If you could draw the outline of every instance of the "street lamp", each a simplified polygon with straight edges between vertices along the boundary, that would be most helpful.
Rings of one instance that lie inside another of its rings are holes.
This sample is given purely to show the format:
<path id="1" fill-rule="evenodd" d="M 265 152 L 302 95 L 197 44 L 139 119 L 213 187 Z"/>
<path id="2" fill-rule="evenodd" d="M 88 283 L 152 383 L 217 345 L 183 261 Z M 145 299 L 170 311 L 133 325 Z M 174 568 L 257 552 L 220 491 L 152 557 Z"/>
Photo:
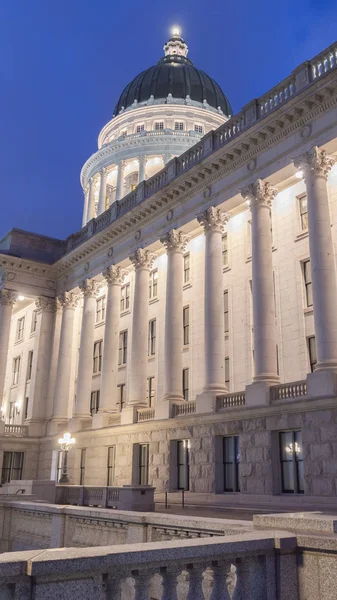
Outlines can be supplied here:
<path id="1" fill-rule="evenodd" d="M 72 447 L 75 443 L 75 437 L 74 439 L 68 431 L 57 441 L 60 445 L 61 449 L 64 453 L 62 468 L 62 474 L 59 483 L 64 484 L 69 482 L 67 471 L 67 458 L 68 452 Z"/>

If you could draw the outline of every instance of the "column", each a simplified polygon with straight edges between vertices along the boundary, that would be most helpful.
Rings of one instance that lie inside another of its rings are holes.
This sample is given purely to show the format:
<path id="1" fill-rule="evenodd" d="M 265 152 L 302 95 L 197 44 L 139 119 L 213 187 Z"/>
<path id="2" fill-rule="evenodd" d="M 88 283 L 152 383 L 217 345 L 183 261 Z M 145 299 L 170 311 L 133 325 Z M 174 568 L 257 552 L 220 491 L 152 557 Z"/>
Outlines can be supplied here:
<path id="1" fill-rule="evenodd" d="M 325 151 L 316 146 L 302 156 L 294 160 L 295 166 L 303 170 L 307 194 L 309 241 L 312 281 L 313 303 L 317 358 L 315 373 L 321 371 L 329 371 L 337 372 L 337 299 L 333 241 L 332 239 L 327 180 L 330 171 L 335 162 L 335 158 L 327 155 Z"/>
<path id="2" fill-rule="evenodd" d="M 95 215 L 95 181 L 93 177 L 91 177 L 89 183 L 89 193 L 88 210 L 87 217 L 86 221 L 89 222 Z"/>
<path id="3" fill-rule="evenodd" d="M 37 299 L 36 304 L 38 319 L 33 355 L 32 378 L 30 386 L 28 418 L 30 422 L 30 435 L 43 435 L 41 427 L 46 417 L 48 386 L 50 373 L 54 326 L 56 310 L 56 299 L 48 297 L 42 296 Z"/>
<path id="4" fill-rule="evenodd" d="M 93 370 L 93 357 L 94 335 L 96 308 L 96 301 L 97 283 L 95 280 L 85 279 L 79 286 L 83 296 L 83 302 L 82 323 L 80 341 L 80 346 L 78 366 L 77 381 L 76 400 L 73 417 L 81 419 L 86 418 L 90 418 L 90 400 Z"/>
<path id="5" fill-rule="evenodd" d="M 2 289 L 0 292 L 0 404 L 2 404 L 6 371 L 9 339 L 12 313 L 12 309 L 16 301 L 17 293 L 12 290 L 6 289 Z"/>
<path id="6" fill-rule="evenodd" d="M 115 412 L 117 409 L 116 405 L 117 385 L 118 361 L 119 339 L 120 315 L 120 306 L 121 284 L 123 283 L 126 273 L 121 267 L 112 265 L 102 273 L 107 283 L 106 312 L 105 323 L 105 332 L 103 348 L 103 357 L 101 381 L 100 404 L 99 412 L 108 413 Z"/>
<path id="7" fill-rule="evenodd" d="M 249 201 L 250 205 L 252 221 L 251 225 L 252 241 L 252 273 L 253 307 L 254 349 L 255 372 L 253 381 L 269 385 L 278 383 L 276 341 L 274 296 L 272 254 L 271 204 L 278 192 L 270 183 L 259 179 L 241 192 L 243 198 Z"/>
<path id="8" fill-rule="evenodd" d="M 86 186 L 83 191 L 84 195 L 84 205 L 82 221 L 82 227 L 84 227 L 86 225 L 88 212 L 89 194 L 89 186 Z"/>
<path id="9" fill-rule="evenodd" d="M 53 413 L 52 420 L 59 422 L 67 422 L 68 418 L 69 390 L 70 386 L 71 369 L 74 326 L 74 318 L 75 310 L 78 305 L 78 298 L 73 292 L 65 292 L 59 297 L 59 301 L 62 307 L 62 315 L 59 350 L 57 370 L 54 401 Z"/>
<path id="10" fill-rule="evenodd" d="M 125 163 L 123 160 L 118 163 L 117 179 L 116 188 L 116 200 L 120 200 L 123 196 L 124 175 Z"/>
<path id="11" fill-rule="evenodd" d="M 183 254 L 190 239 L 184 233 L 173 229 L 160 239 L 161 243 L 166 247 L 167 253 L 166 307 L 165 318 L 165 355 L 164 395 L 163 400 L 179 401 L 183 401 L 182 386 L 182 361 L 183 339 Z"/>
<path id="12" fill-rule="evenodd" d="M 227 392 L 225 381 L 225 358 L 223 280 L 222 238 L 229 215 L 214 207 L 210 207 L 202 214 L 197 217 L 199 222 L 203 225 L 205 237 L 205 297 L 204 301 L 205 337 L 205 382 L 204 393 L 210 393 L 215 396 Z"/>
<path id="13" fill-rule="evenodd" d="M 106 188 L 108 171 L 105 167 L 100 170 L 100 183 L 99 192 L 98 211 L 98 215 L 102 214 L 106 209 L 105 210 L 106 198 Z"/>
<path id="14" fill-rule="evenodd" d="M 147 370 L 148 352 L 148 317 L 149 295 L 149 272 L 153 265 L 156 255 L 147 250 L 140 248 L 129 258 L 135 268 L 132 329 L 131 350 L 129 385 L 128 396 L 128 406 L 133 407 L 146 407 Z"/>
<path id="15" fill-rule="evenodd" d="M 138 157 L 139 167 L 138 179 L 138 183 L 139 183 L 145 180 L 145 169 L 147 162 L 147 156 L 143 156 L 143 155 Z"/>

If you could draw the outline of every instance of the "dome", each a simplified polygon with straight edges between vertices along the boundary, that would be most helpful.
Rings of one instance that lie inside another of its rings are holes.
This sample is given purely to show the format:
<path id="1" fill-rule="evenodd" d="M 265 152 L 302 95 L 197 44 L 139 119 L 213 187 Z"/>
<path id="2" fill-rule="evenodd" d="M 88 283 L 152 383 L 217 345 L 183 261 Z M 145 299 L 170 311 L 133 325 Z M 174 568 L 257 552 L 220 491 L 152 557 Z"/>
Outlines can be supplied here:
<path id="1" fill-rule="evenodd" d="M 190 100 L 205 105 L 205 102 L 214 109 L 220 108 L 226 117 L 230 117 L 232 113 L 231 105 L 218 84 L 208 75 L 204 71 L 197 69 L 187 57 L 188 50 L 184 41 L 176 31 L 164 47 L 165 55 L 157 64 L 140 73 L 127 85 L 122 93 L 114 110 L 114 115 L 118 115 L 121 110 L 131 107 L 135 102 L 142 103 L 152 100 L 165 99 L 171 94 L 173 104 L 175 99 L 184 100 L 188 97 L 186 104 Z"/>

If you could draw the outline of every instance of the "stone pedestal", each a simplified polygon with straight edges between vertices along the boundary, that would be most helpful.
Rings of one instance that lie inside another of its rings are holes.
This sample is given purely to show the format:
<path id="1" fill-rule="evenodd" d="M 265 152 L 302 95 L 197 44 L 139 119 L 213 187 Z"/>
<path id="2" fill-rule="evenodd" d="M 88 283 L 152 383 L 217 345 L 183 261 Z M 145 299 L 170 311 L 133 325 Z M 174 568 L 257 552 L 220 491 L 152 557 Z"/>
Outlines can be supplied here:
<path id="1" fill-rule="evenodd" d="M 307 374 L 307 398 L 332 398 L 337 396 L 337 375 L 334 371 L 330 370 L 324 371 L 325 370 L 320 370 L 315 372 Z"/>
<path id="2" fill-rule="evenodd" d="M 177 402 L 176 400 L 164 400 L 160 402 L 155 406 L 155 420 L 163 420 L 171 418 L 174 416 L 174 405 L 177 404 L 184 402 L 184 401 Z"/>
<path id="3" fill-rule="evenodd" d="M 135 406 L 128 406 L 124 408 L 123 409 L 121 413 L 121 425 L 125 425 L 132 424 L 137 422 L 137 407 Z"/>
<path id="4" fill-rule="evenodd" d="M 199 414 L 213 413 L 216 412 L 216 399 L 219 394 L 206 391 L 196 396 L 196 413 Z"/>
<path id="5" fill-rule="evenodd" d="M 254 406 L 265 405 L 270 404 L 270 386 L 268 382 L 254 382 L 251 384 L 246 386 L 245 395 L 245 406 Z"/>

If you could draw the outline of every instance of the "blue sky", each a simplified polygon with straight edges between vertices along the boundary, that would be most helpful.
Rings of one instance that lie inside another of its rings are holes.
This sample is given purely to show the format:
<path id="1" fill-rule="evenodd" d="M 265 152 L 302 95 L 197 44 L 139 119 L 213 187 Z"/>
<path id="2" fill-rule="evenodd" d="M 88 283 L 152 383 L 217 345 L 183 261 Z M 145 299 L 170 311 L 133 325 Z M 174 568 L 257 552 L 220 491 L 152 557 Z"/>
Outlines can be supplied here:
<path id="1" fill-rule="evenodd" d="M 190 50 L 189 56 L 195 64 L 217 80 L 229 98 L 235 113 L 252 99 L 261 95 L 285 77 L 300 63 L 311 58 L 336 40 L 337 4 L 334 0 L 285 0 L 281 3 L 268 1 L 234 0 L 185 0 L 179 4 L 149 0 L 123 2 L 115 0 L 0 0 L 0 182 L 1 204 L 0 237 L 13 227 L 63 238 L 81 227 L 83 196 L 79 181 L 80 169 L 85 161 L 96 149 L 99 130 L 109 120 L 118 97 L 125 85 L 140 71 L 155 63 L 162 55 L 162 47 L 173 24 L 179 24 Z"/>

